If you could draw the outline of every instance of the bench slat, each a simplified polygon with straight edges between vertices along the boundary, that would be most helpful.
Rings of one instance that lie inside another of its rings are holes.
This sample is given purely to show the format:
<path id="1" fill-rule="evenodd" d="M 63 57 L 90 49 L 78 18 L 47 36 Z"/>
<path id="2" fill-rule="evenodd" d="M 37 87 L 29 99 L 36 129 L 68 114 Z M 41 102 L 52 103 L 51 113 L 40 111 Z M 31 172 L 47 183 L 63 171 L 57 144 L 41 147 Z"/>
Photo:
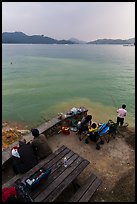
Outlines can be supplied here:
<path id="1" fill-rule="evenodd" d="M 80 202 L 88 202 L 91 198 L 101 183 L 101 180 L 97 178 L 95 180 L 90 187 L 86 192 L 83 197 L 78 201 Z"/>
<path id="2" fill-rule="evenodd" d="M 88 202 L 98 187 L 101 183 L 101 180 L 97 178 L 97 176 L 96 175 L 92 173 L 85 182 L 83 186 L 82 185 L 69 201 L 70 202 Z"/>
<path id="3" fill-rule="evenodd" d="M 59 194 L 57 193 L 62 192 L 63 192 L 64 188 L 65 190 L 66 188 L 74 179 L 74 178 L 80 174 L 81 170 L 83 170 L 89 163 L 89 162 L 85 160 L 83 161 L 75 168 L 72 169 L 74 169 L 72 173 L 71 172 L 71 176 L 68 172 L 69 172 L 69 170 L 64 173 L 67 173 L 68 175 L 65 180 L 63 180 L 61 184 L 56 187 L 56 189 L 54 189 L 54 191 L 49 195 L 47 199 L 44 200 L 44 202 L 54 202 L 57 198 Z"/>
<path id="4" fill-rule="evenodd" d="M 77 168 L 78 164 L 79 166 L 80 164 L 83 160 L 83 159 L 78 157 L 73 163 L 74 163 L 72 167 L 71 165 L 70 168 L 65 169 L 65 167 L 63 168 L 64 170 L 61 175 L 57 177 L 48 187 L 49 188 L 47 188 L 38 195 L 34 200 L 34 202 L 42 202 L 43 200 L 44 199 L 52 193 L 52 191 L 56 191 L 55 190 L 58 186 L 58 185 L 60 186 L 61 181 L 63 181 L 66 177 L 66 175 L 69 175 L 72 170 L 73 169 Z M 56 195 L 57 197 L 57 194 Z"/>

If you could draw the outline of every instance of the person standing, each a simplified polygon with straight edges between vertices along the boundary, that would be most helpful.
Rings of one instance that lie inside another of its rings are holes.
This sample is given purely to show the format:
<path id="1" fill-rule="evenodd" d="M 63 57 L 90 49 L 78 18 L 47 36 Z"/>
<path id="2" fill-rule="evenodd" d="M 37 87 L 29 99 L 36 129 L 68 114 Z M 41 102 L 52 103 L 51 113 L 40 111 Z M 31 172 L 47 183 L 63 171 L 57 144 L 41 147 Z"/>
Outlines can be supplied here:
<path id="1" fill-rule="evenodd" d="M 123 126 L 125 117 L 126 117 L 127 112 L 128 111 L 124 109 L 126 109 L 126 105 L 124 103 L 121 108 L 117 109 L 117 114 L 118 112 L 117 119 L 117 124 L 118 126 L 120 122 L 120 126 Z"/>

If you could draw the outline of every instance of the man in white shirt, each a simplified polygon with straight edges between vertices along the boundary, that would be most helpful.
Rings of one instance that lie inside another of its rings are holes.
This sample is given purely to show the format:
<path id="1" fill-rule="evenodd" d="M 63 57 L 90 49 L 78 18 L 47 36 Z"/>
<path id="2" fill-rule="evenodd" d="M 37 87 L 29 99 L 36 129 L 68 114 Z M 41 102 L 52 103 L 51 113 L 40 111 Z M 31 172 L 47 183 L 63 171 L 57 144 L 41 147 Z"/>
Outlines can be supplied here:
<path id="1" fill-rule="evenodd" d="M 117 124 L 118 126 L 120 122 L 120 126 L 122 126 L 124 122 L 124 118 L 126 117 L 127 111 L 125 110 L 126 106 L 127 105 L 123 104 L 121 109 L 120 107 L 117 111 L 118 115 L 117 116 Z"/>

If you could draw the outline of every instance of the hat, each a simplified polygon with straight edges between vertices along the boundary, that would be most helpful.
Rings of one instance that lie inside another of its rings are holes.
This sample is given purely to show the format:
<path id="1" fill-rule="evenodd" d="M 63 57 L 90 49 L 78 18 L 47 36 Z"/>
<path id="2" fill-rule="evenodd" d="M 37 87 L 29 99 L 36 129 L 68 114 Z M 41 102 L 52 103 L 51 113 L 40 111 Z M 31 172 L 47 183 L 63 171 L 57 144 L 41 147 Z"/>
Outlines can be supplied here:
<path id="1" fill-rule="evenodd" d="M 12 148 L 11 155 L 12 153 L 12 156 L 19 158 L 20 158 L 20 156 L 18 152 L 18 149 L 16 148 Z"/>

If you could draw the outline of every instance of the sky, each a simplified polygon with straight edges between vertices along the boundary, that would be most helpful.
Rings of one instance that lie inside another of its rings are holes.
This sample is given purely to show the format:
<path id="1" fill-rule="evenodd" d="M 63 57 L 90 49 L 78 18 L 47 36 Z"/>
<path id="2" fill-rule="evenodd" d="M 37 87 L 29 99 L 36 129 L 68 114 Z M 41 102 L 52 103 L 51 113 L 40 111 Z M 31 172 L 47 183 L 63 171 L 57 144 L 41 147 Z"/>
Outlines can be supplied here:
<path id="1" fill-rule="evenodd" d="M 28 35 L 42 35 L 53 38 L 59 40 L 63 39 L 67 40 L 73 37 L 74 38 L 85 41 L 89 41 L 106 38 L 109 39 L 127 39 L 135 37 L 135 2 L 2 2 L 2 32 L 14 32 L 16 31 L 23 32 Z"/>

